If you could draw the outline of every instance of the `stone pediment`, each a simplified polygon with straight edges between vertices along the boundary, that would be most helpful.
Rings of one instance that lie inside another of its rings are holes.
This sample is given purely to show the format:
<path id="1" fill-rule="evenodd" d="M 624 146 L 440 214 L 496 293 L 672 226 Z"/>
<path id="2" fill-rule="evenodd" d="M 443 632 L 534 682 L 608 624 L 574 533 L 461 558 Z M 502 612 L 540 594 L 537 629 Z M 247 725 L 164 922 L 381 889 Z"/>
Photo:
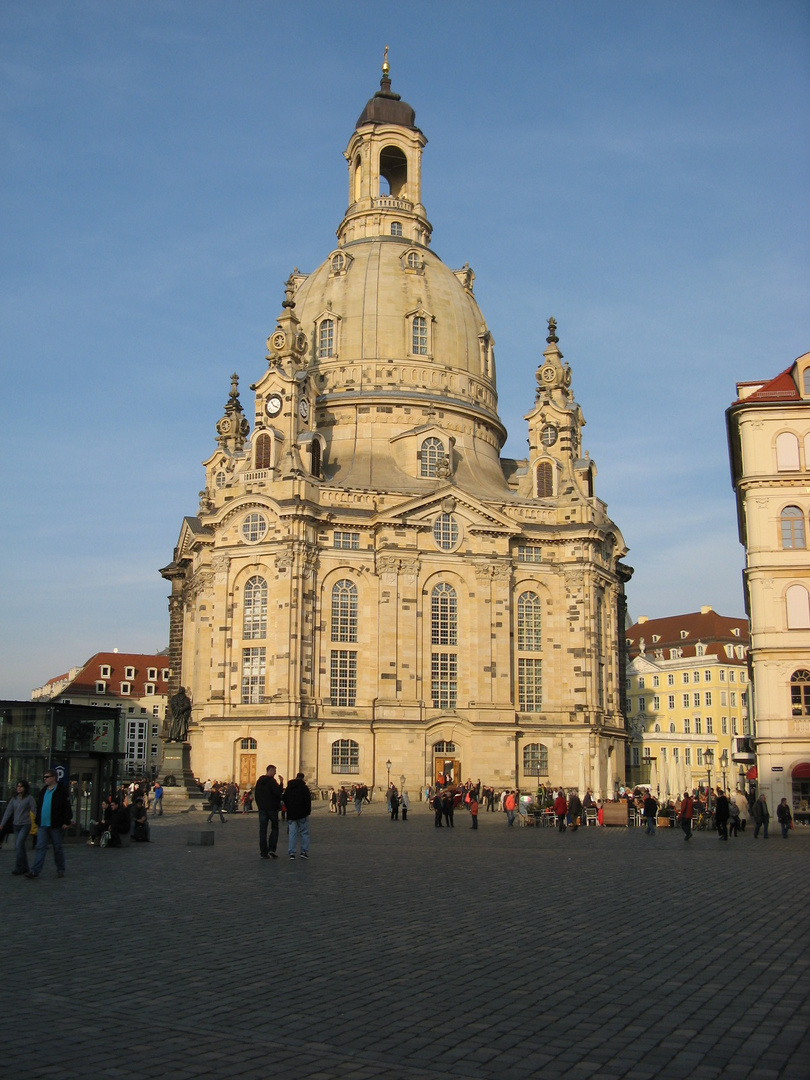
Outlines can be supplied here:
<path id="1" fill-rule="evenodd" d="M 434 516 L 439 513 L 453 513 L 465 518 L 471 531 L 494 532 L 517 536 L 522 530 L 505 515 L 451 484 L 447 484 L 430 494 L 407 499 L 396 505 L 387 507 L 375 517 L 374 524 L 402 527 L 403 524 L 418 528 L 431 526 Z"/>
<path id="2" fill-rule="evenodd" d="M 188 558 L 195 547 L 200 543 L 212 543 L 214 539 L 213 529 L 203 525 L 197 517 L 186 516 L 183 520 L 176 548 L 176 561 Z"/>
<path id="3" fill-rule="evenodd" d="M 639 655 L 627 664 L 627 672 L 638 675 L 642 675 L 661 672 L 661 668 L 644 655 Z"/>

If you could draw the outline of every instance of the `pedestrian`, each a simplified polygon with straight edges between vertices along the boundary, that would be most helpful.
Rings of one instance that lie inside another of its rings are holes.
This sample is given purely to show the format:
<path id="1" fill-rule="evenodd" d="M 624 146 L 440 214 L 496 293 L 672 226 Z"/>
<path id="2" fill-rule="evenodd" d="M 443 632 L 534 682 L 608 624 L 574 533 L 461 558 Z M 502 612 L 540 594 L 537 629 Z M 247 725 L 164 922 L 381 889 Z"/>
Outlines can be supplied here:
<path id="1" fill-rule="evenodd" d="M 443 813 L 446 827 L 454 828 L 454 801 L 455 795 L 453 791 L 448 792 L 446 791 L 443 796 Z"/>
<path id="2" fill-rule="evenodd" d="M 338 796 L 338 814 L 344 816 L 346 815 L 346 811 L 348 799 L 348 794 L 344 786 L 341 786 Z"/>
<path id="3" fill-rule="evenodd" d="M 563 834 L 566 830 L 566 822 L 568 810 L 568 804 L 564 793 L 561 788 L 554 802 L 553 807 L 558 830 Z"/>
<path id="4" fill-rule="evenodd" d="M 163 798 L 164 790 L 160 782 L 161 781 L 156 781 L 153 791 L 154 804 L 153 807 L 153 815 L 162 816 L 163 814 Z"/>
<path id="5" fill-rule="evenodd" d="M 782 837 L 784 839 L 788 838 L 789 831 L 792 827 L 792 814 L 786 798 L 782 798 L 776 812 L 777 819 L 781 827 Z"/>
<path id="6" fill-rule="evenodd" d="M 65 862 L 63 844 L 63 836 L 69 826 L 73 824 L 73 817 L 67 788 L 58 782 L 57 774 L 52 768 L 44 772 L 45 786 L 39 791 L 35 821 L 37 829 L 36 854 L 32 869 L 25 873 L 25 878 L 34 879 L 39 876 L 44 865 L 49 840 L 53 846 L 58 878 L 65 877 Z"/>
<path id="7" fill-rule="evenodd" d="M 443 802 L 441 794 L 437 791 L 433 798 L 432 805 L 435 815 L 434 826 L 437 828 L 442 828 Z"/>
<path id="8" fill-rule="evenodd" d="M 507 818 L 508 826 L 512 827 L 514 823 L 516 804 L 516 795 L 515 791 L 509 791 L 504 800 L 504 808 Z"/>
<path id="9" fill-rule="evenodd" d="M 399 815 L 400 799 L 398 791 L 395 785 L 391 785 L 388 795 L 388 805 L 389 807 L 391 820 L 399 820 Z"/>
<path id="10" fill-rule="evenodd" d="M 358 786 L 355 790 L 354 800 L 357 817 L 361 815 L 362 804 L 363 798 L 362 791 L 362 787 Z"/>
<path id="11" fill-rule="evenodd" d="M 694 805 L 691 793 L 685 791 L 681 805 L 679 817 L 681 829 L 684 833 L 684 839 L 687 841 L 691 839 L 692 833 L 692 826 L 694 811 Z"/>
<path id="12" fill-rule="evenodd" d="M 219 783 L 215 781 L 209 793 L 209 803 L 211 811 L 207 819 L 208 824 L 212 821 L 213 816 L 218 813 L 222 823 L 226 823 L 226 819 L 223 813 L 223 797 L 221 792 Z"/>
<path id="13" fill-rule="evenodd" d="M 282 796 L 282 789 L 276 778 L 276 766 L 271 764 L 266 767 L 266 773 L 258 779 L 255 788 L 255 798 L 259 819 L 259 835 L 260 857 L 264 859 L 276 859 L 279 830 L 279 814 Z"/>
<path id="14" fill-rule="evenodd" d="M 761 827 L 762 828 L 764 840 L 768 838 L 769 812 L 767 805 L 766 795 L 762 794 L 754 804 L 752 812 L 752 816 L 755 824 L 754 833 L 754 839 L 757 839 Z"/>
<path id="15" fill-rule="evenodd" d="M 249 786 L 242 795 L 242 815 L 252 813 L 253 803 L 253 792 Z"/>
<path id="16" fill-rule="evenodd" d="M 643 805 L 643 816 L 645 820 L 646 832 L 648 836 L 654 836 L 657 822 L 658 804 L 652 793 L 648 789 Z"/>
<path id="17" fill-rule="evenodd" d="M 724 792 L 723 789 L 717 788 L 717 796 L 715 806 L 715 821 L 720 841 L 728 841 L 728 824 L 730 813 L 730 808 L 729 801 Z"/>
<path id="18" fill-rule="evenodd" d="M 15 840 L 15 867 L 12 873 L 15 877 L 26 874 L 29 870 L 25 845 L 31 830 L 31 825 L 36 816 L 37 804 L 30 792 L 30 786 L 27 780 L 18 780 L 16 787 L 16 795 L 8 802 L 0 824 L 0 830 L 10 822 L 13 828 Z"/>
<path id="19" fill-rule="evenodd" d="M 739 836 L 740 818 L 740 810 L 735 800 L 729 798 L 729 820 L 728 824 L 729 834 L 735 836 Z"/>
<path id="20" fill-rule="evenodd" d="M 304 778 L 304 773 L 299 772 L 294 780 L 290 781 L 283 794 L 283 798 L 289 824 L 288 851 L 290 860 L 295 860 L 297 843 L 300 838 L 300 854 L 302 859 L 308 859 L 310 838 L 309 825 L 309 818 L 311 811 L 311 795 Z"/>
<path id="21" fill-rule="evenodd" d="M 479 804 L 477 792 L 474 789 L 471 793 L 470 806 L 469 806 L 472 825 L 472 830 L 478 830 L 478 822 Z"/>
<path id="22" fill-rule="evenodd" d="M 409 797 L 407 791 L 403 790 L 401 798 L 402 821 L 406 821 L 408 812 L 410 806 Z"/>
<path id="23" fill-rule="evenodd" d="M 583 806 L 577 791 L 570 792 L 568 803 L 568 815 L 572 827 L 572 831 L 576 831 L 580 824 Z"/>

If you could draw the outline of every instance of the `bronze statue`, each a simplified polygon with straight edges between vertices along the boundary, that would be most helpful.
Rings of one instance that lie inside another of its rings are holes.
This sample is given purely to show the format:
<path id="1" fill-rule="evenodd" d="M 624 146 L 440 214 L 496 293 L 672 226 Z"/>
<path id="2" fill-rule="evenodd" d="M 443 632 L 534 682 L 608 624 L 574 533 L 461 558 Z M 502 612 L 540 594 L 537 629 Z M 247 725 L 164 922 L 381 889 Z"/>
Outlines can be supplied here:
<path id="1" fill-rule="evenodd" d="M 169 742 L 186 742 L 191 712 L 191 702 L 185 691 L 184 687 L 180 686 L 178 692 L 171 697 L 169 704 L 171 716 L 168 738 Z"/>

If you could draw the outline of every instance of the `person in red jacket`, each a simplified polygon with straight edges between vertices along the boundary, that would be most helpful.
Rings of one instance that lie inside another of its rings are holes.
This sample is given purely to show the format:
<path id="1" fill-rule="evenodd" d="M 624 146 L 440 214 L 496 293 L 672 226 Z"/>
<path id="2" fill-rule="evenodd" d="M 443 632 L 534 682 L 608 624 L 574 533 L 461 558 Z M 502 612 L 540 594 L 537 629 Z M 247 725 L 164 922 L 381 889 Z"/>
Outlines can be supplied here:
<path id="1" fill-rule="evenodd" d="M 478 797 L 475 789 L 472 789 L 470 793 L 470 798 L 469 807 L 473 830 L 477 830 L 478 826 L 478 818 L 479 806 Z"/>
<path id="2" fill-rule="evenodd" d="M 690 840 L 692 833 L 692 825 L 694 810 L 694 804 L 690 793 L 685 791 L 681 804 L 679 818 L 680 824 L 686 841 Z"/>
<path id="3" fill-rule="evenodd" d="M 566 820 L 568 809 L 568 805 L 563 791 L 561 788 L 554 804 L 554 811 L 557 822 L 557 826 L 560 832 L 566 831 Z"/>

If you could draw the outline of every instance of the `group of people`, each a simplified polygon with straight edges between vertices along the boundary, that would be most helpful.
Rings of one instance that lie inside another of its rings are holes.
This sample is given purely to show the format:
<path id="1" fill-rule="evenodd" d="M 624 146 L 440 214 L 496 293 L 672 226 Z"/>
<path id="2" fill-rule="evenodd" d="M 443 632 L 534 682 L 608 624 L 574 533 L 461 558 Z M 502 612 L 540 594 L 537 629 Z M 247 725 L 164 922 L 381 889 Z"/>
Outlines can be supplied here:
<path id="1" fill-rule="evenodd" d="M 310 843 L 309 820 L 311 812 L 311 795 L 302 772 L 297 773 L 296 778 L 284 786 L 283 776 L 277 775 L 277 767 L 271 764 L 266 767 L 265 774 L 257 780 L 254 793 L 259 819 L 259 837 L 260 857 L 265 860 L 278 858 L 279 816 L 283 811 L 288 824 L 288 858 L 294 861 L 298 850 L 302 859 L 308 860 Z"/>
<path id="2" fill-rule="evenodd" d="M 247 786 L 244 791 L 240 791 L 240 786 L 234 781 L 222 783 L 208 779 L 202 787 L 203 793 L 212 805 L 212 792 L 214 800 L 224 813 L 232 815 L 238 813 L 241 806 L 241 814 L 247 814 L 253 812 L 255 793 L 253 787 Z"/>

